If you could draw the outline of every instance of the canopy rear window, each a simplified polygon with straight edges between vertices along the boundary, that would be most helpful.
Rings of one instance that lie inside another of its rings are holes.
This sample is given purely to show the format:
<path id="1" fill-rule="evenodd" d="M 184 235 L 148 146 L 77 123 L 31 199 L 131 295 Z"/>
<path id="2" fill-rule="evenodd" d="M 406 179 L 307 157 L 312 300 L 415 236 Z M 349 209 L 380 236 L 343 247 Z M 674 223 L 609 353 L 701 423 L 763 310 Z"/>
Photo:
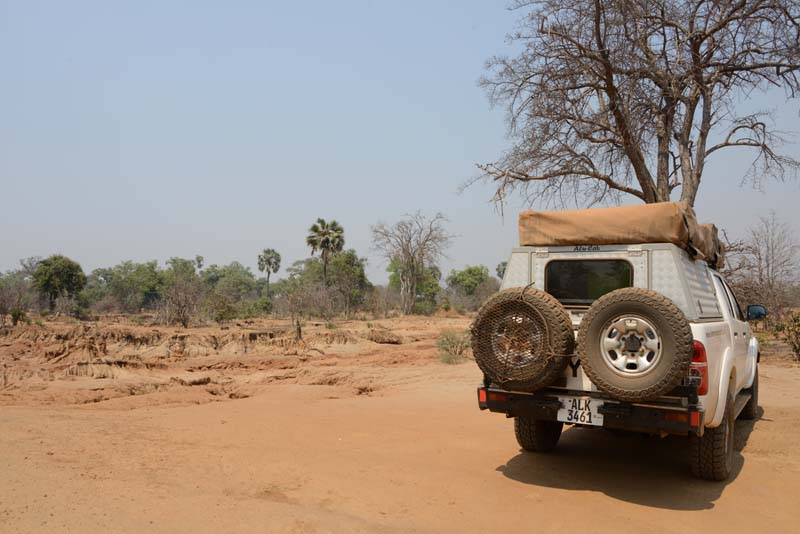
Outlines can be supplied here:
<path id="1" fill-rule="evenodd" d="M 588 306 L 595 300 L 605 294 L 620 288 L 631 287 L 633 280 L 633 270 L 631 264 L 624 260 L 554 260 L 547 264 L 545 270 L 545 290 L 565 305 L 571 305 Z"/>

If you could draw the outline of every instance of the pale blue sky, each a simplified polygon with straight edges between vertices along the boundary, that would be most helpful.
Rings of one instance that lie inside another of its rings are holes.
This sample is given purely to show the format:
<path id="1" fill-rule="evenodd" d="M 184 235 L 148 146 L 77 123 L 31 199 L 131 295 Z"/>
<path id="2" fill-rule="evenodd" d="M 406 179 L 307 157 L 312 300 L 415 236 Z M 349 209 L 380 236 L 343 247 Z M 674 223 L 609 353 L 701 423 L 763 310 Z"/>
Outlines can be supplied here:
<path id="1" fill-rule="evenodd" d="M 257 253 L 266 246 L 280 250 L 285 266 L 308 255 L 304 242 L 306 230 L 316 217 L 335 218 L 345 227 L 347 244 L 370 259 L 369 275 L 376 283 L 385 280 L 384 264 L 370 249 L 370 225 L 380 220 L 391 222 L 410 211 L 443 212 L 451 219 L 449 230 L 457 235 L 443 270 L 481 262 L 493 268 L 516 242 L 516 200 L 507 207 L 504 221 L 489 202 L 491 187 L 478 185 L 459 195 L 458 187 L 475 173 L 474 163 L 494 159 L 507 144 L 502 110 L 492 110 L 476 82 L 488 57 L 508 49 L 504 38 L 518 14 L 506 11 L 504 1 L 435 2 L 321 1 L 289 2 L 245 1 L 0 1 L 0 270 L 15 268 L 19 258 L 61 252 L 81 262 L 86 271 L 128 259 L 139 261 L 202 254 L 208 263 L 242 262 L 255 270 Z M 771 208 L 799 230 L 798 183 L 768 184 L 764 193 L 738 187 L 747 153 L 729 153 L 710 163 L 696 209 L 702 221 L 714 221 L 735 235 Z M 743 103 L 753 109 L 777 107 L 783 129 L 800 130 L 797 101 L 786 103 L 781 92 Z M 795 144 L 788 151 L 800 157 Z"/>

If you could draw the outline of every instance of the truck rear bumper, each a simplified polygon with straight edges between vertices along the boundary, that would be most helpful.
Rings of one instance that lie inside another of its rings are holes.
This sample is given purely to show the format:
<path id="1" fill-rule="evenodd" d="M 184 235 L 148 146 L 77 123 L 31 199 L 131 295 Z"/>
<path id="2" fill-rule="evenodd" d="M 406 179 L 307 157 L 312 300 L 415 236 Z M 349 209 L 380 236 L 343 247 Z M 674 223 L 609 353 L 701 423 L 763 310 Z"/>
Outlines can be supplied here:
<path id="1" fill-rule="evenodd" d="M 704 427 L 704 413 L 699 406 L 691 404 L 685 405 L 679 402 L 661 404 L 637 404 L 598 397 L 596 394 L 592 396 L 604 401 L 598 410 L 603 416 L 602 427 L 606 428 L 648 433 L 663 433 L 683 435 L 693 434 L 702 435 Z M 477 389 L 479 409 L 504 414 L 508 417 L 527 416 L 537 419 L 556 421 L 564 399 L 585 397 L 587 393 L 581 392 L 557 391 L 550 389 L 533 393 L 512 392 L 497 388 L 484 386 Z"/>

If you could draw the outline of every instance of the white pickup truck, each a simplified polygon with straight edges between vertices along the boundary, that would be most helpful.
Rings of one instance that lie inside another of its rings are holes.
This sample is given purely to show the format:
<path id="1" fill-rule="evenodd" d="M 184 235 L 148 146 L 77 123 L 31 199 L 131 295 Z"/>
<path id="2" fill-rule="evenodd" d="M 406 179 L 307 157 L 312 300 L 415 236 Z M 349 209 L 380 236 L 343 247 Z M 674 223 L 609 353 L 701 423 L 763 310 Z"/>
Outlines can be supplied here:
<path id="1" fill-rule="evenodd" d="M 728 284 L 713 267 L 671 242 L 617 245 L 525 246 L 512 250 L 500 292 L 486 302 L 473 323 L 473 353 L 484 374 L 484 383 L 478 390 L 479 408 L 514 417 L 516 438 L 523 449 L 543 453 L 555 448 L 564 424 L 608 428 L 664 435 L 677 434 L 689 436 L 693 475 L 710 480 L 725 480 L 731 472 L 735 418 L 757 418 L 759 345 L 746 321 L 766 317 L 764 306 L 750 305 L 745 316 Z"/>

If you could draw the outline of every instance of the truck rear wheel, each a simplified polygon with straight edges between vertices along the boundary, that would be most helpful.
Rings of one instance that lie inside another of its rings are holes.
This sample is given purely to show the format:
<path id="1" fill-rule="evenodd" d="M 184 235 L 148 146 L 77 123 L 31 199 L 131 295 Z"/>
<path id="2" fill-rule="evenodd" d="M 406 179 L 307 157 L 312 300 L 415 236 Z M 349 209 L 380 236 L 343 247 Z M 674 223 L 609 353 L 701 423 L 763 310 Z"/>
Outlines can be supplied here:
<path id="1" fill-rule="evenodd" d="M 694 476 L 705 480 L 718 481 L 726 480 L 732 472 L 735 417 L 734 412 L 734 401 L 730 392 L 727 397 L 725 409 L 722 422 L 718 427 L 705 429 L 704 435 L 700 437 L 694 435 L 690 436 L 691 469 Z"/>
<path id="2" fill-rule="evenodd" d="M 534 452 L 548 452 L 553 450 L 556 446 L 559 440 L 563 426 L 563 422 L 553 421 L 537 420 L 527 416 L 517 416 L 514 422 L 515 435 L 518 443 L 524 450 Z"/>
<path id="3" fill-rule="evenodd" d="M 585 373 L 599 389 L 619 400 L 636 402 L 650 400 L 665 394 L 675 387 L 686 376 L 693 352 L 693 337 L 688 319 L 672 301 L 657 292 L 641 288 L 623 288 L 611 292 L 597 299 L 591 306 L 582 320 L 578 334 L 578 354 Z"/>
<path id="4" fill-rule="evenodd" d="M 495 294 L 481 307 L 471 328 L 473 354 L 477 364 L 490 381 L 507 389 L 529 392 L 548 386 L 562 376 L 574 347 L 574 336 L 571 319 L 565 308 L 551 295 L 531 287 L 506 289 Z"/>

